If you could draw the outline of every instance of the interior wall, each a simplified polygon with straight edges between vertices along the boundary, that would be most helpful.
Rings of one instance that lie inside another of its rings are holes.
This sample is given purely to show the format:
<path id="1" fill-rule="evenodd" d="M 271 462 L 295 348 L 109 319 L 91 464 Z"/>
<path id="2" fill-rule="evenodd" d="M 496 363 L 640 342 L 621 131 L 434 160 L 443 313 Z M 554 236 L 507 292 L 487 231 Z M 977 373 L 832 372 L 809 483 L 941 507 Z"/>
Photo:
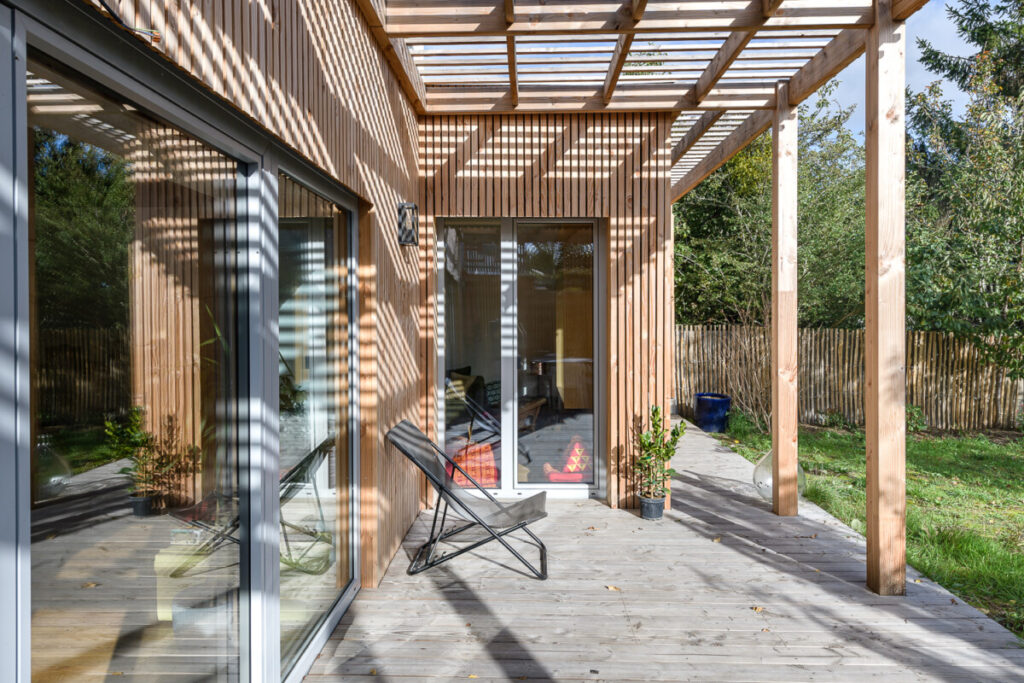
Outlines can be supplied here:
<path id="1" fill-rule="evenodd" d="M 631 471 L 635 456 L 632 439 L 635 418 L 647 415 L 652 404 L 667 410 L 671 384 L 672 260 L 671 207 L 669 193 L 671 115 L 666 113 L 625 113 L 617 114 L 581 114 L 449 116 L 423 116 L 419 123 L 421 166 L 421 217 L 428 235 L 434 234 L 437 217 L 601 218 L 608 252 L 599 267 L 607 279 L 608 298 L 603 323 L 608 339 L 608 356 L 603 360 L 609 384 L 607 413 L 608 497 L 612 506 L 634 507 L 638 504 Z"/>
<path id="2" fill-rule="evenodd" d="M 417 118 L 354 2 L 347 0 L 268 0 L 264 2 L 224 3 L 195 0 L 107 0 L 129 26 L 159 30 L 160 42 L 139 38 L 268 129 L 363 200 L 360 222 L 361 453 L 363 585 L 376 585 L 422 505 L 423 482 L 416 472 L 382 437 L 388 428 L 405 417 L 427 428 L 432 404 L 425 399 L 432 382 L 424 369 L 430 367 L 433 328 L 426 324 L 428 305 L 427 240 L 421 240 L 421 248 L 399 246 L 396 237 L 397 204 L 417 197 Z"/>

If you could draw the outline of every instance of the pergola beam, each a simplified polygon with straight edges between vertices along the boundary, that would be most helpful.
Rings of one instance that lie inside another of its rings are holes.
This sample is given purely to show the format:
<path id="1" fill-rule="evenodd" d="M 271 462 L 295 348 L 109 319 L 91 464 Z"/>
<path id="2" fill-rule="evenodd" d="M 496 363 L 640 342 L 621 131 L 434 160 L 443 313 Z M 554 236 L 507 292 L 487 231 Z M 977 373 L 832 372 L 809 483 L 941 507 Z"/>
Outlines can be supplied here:
<path id="1" fill-rule="evenodd" d="M 494 5 L 483 3 L 448 4 L 426 9 L 418 3 L 389 3 L 387 11 L 387 32 L 392 37 L 411 37 L 537 35 L 609 34 L 632 33 L 683 33 L 687 32 L 816 29 L 868 28 L 872 20 L 871 0 L 855 0 L 841 4 L 823 2 L 811 4 L 803 2 L 792 7 L 780 6 L 769 20 L 765 21 L 763 0 L 748 0 L 729 4 L 719 9 L 709 10 L 705 3 L 648 3 L 640 19 L 634 20 L 632 14 L 639 7 L 631 2 L 624 5 L 608 0 L 587 5 L 584 11 L 573 11 L 556 4 L 531 5 L 529 12 L 518 11 L 510 24 L 506 21 L 505 0 L 494 0 Z"/>
<path id="2" fill-rule="evenodd" d="M 606 104 L 610 103 L 613 97 L 616 85 L 620 76 L 629 53 L 633 40 L 633 34 L 621 34 L 617 40 L 615 49 L 612 56 L 604 83 L 603 90 L 603 99 Z"/>
<path id="3" fill-rule="evenodd" d="M 701 102 L 721 78 L 754 36 L 755 31 L 740 31 L 731 33 L 697 80 L 694 90 L 696 101 Z"/>
<path id="4" fill-rule="evenodd" d="M 670 197 L 673 203 L 692 189 L 704 179 L 731 158 L 736 152 L 744 147 L 766 130 L 771 125 L 773 118 L 773 112 L 768 110 L 762 110 L 756 112 L 749 117 L 714 149 L 696 166 L 671 187 Z"/>
<path id="5" fill-rule="evenodd" d="M 797 346 L 798 329 L 797 290 L 798 136 L 798 107 L 790 104 L 787 82 L 780 82 L 777 87 L 772 140 L 772 278 L 771 301 L 771 422 L 773 465 L 773 511 L 780 516 L 794 516 L 798 510 L 798 369 Z"/>
<path id="6" fill-rule="evenodd" d="M 646 9 L 648 2 L 647 0 L 631 0 L 631 14 L 634 22 L 638 22 L 642 17 Z"/>
<path id="7" fill-rule="evenodd" d="M 605 79 L 603 88 L 604 92 L 603 97 L 606 104 L 611 102 L 615 88 L 629 54 L 634 34 L 630 33 L 623 33 L 618 36 Z M 630 26 L 635 26 L 642 18 L 647 5 L 647 0 L 630 0 Z"/>
<path id="8" fill-rule="evenodd" d="M 866 49 L 865 145 L 866 161 L 866 286 L 865 421 L 867 501 L 867 584 L 870 589 L 885 596 L 905 594 L 906 564 L 905 385 L 905 44 L 905 25 L 892 16 L 892 0 L 877 0 L 874 26 L 867 34 Z"/>
<path id="9" fill-rule="evenodd" d="M 513 105 L 518 106 L 519 102 L 519 95 L 516 51 L 515 38 L 509 35 L 506 39 L 508 76 L 510 87 L 510 94 Z"/>
<path id="10" fill-rule="evenodd" d="M 789 80 L 789 93 L 790 103 L 795 106 L 814 93 L 820 86 L 838 73 L 864 51 L 866 31 L 846 30 L 838 35 Z M 772 117 L 762 110 L 754 114 L 732 134 L 720 143 L 701 163 L 673 185 L 670 194 L 673 202 L 690 190 L 768 127 Z"/>
<path id="11" fill-rule="evenodd" d="M 691 127 L 687 132 L 676 144 L 673 148 L 671 159 L 671 165 L 674 166 L 686 153 L 711 127 L 724 113 L 725 111 L 718 110 L 705 112 Z"/>
<path id="12" fill-rule="evenodd" d="M 425 104 L 427 99 L 426 89 L 404 39 L 391 37 L 385 28 L 384 19 L 378 12 L 372 0 L 355 0 L 369 28 L 373 38 L 380 48 L 399 84 L 413 108 L 419 115 L 426 112 Z"/>

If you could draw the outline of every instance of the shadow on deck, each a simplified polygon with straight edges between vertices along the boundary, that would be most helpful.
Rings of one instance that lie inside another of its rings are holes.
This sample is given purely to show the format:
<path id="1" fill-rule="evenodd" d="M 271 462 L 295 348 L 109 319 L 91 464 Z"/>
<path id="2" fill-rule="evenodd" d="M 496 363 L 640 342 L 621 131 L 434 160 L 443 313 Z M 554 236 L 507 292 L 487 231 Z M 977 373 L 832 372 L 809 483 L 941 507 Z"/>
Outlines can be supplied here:
<path id="1" fill-rule="evenodd" d="M 880 597 L 865 589 L 865 539 L 805 500 L 799 518 L 777 518 L 749 485 L 753 466 L 693 427 L 681 444 L 672 466 L 680 473 L 673 485 L 673 505 L 661 522 L 644 522 L 631 512 L 613 510 L 596 501 L 549 502 L 549 517 L 532 526 L 549 547 L 549 581 L 529 579 L 506 562 L 512 557 L 495 543 L 417 577 L 405 574 L 409 558 L 428 533 L 429 517 L 426 513 L 415 523 L 378 590 L 362 590 L 306 679 L 312 683 L 372 676 L 381 679 L 559 680 L 856 680 L 884 676 L 889 680 L 1024 681 L 1024 650 L 1015 635 L 910 569 L 906 597 Z"/>

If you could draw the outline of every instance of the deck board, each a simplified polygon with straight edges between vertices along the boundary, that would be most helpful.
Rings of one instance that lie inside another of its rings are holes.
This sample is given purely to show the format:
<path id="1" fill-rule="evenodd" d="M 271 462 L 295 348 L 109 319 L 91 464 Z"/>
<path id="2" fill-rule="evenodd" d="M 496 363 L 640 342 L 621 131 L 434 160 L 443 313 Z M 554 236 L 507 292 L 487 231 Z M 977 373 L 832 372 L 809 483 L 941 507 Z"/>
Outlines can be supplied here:
<path id="1" fill-rule="evenodd" d="M 1024 680 L 1024 647 L 1012 633 L 911 569 L 907 597 L 881 597 L 865 588 L 865 539 L 806 500 L 800 500 L 800 517 L 780 518 L 753 492 L 750 463 L 692 427 L 674 459 L 673 507 L 660 522 L 643 522 L 631 512 L 611 509 L 597 501 L 549 501 L 549 517 L 533 525 L 549 548 L 549 580 L 540 582 L 513 571 L 511 556 L 494 543 L 422 575 L 408 576 L 405 571 L 412 552 L 427 537 L 430 512 L 417 519 L 378 589 L 363 589 L 306 677 L 312 683 L 375 677 L 379 679 L 570 680 L 865 680 Z"/>

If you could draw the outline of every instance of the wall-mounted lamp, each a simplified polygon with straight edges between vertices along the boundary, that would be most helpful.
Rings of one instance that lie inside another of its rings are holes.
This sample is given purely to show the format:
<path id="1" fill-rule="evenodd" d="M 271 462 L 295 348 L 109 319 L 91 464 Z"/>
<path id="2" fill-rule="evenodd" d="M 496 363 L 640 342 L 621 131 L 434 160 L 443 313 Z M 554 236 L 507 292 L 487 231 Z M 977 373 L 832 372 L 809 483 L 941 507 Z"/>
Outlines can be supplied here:
<path id="1" fill-rule="evenodd" d="M 409 202 L 400 202 L 398 205 L 398 241 L 400 245 L 409 246 L 413 246 L 418 244 L 418 208 L 415 203 Z"/>

